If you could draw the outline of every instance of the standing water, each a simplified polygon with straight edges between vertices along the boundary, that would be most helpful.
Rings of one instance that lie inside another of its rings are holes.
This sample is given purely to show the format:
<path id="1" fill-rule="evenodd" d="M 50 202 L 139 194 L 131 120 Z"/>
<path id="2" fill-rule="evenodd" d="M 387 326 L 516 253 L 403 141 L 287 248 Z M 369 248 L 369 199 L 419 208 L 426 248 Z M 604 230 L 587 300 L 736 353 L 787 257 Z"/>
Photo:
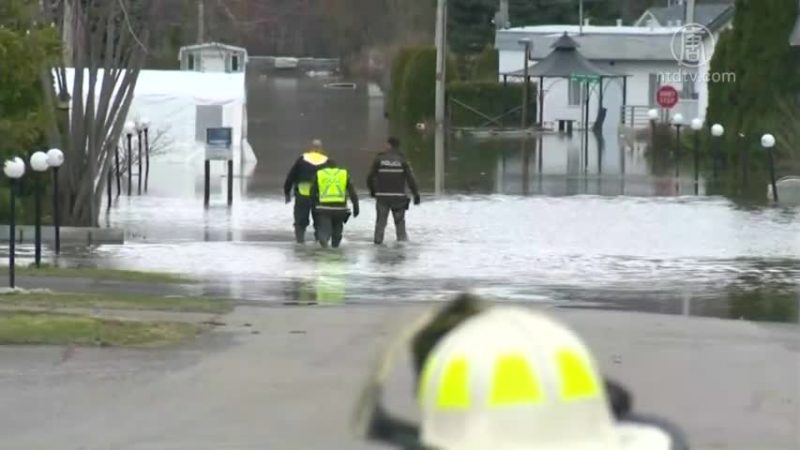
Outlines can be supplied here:
<path id="1" fill-rule="evenodd" d="M 67 255 L 66 262 L 134 269 L 187 272 L 202 280 L 202 293 L 259 301 L 284 303 L 302 300 L 356 303 L 438 300 L 464 288 L 501 299 L 570 305 L 795 322 L 798 316 L 795 281 L 800 277 L 800 209 L 745 209 L 722 197 L 694 196 L 693 177 L 688 173 L 676 182 L 671 171 L 653 170 L 643 149 L 612 134 L 600 139 L 592 137 L 588 151 L 580 148 L 579 133 L 573 138 L 549 136 L 527 142 L 454 138 L 450 141 L 446 186 L 450 195 L 439 198 L 424 196 L 422 206 L 412 207 L 408 217 L 411 243 L 373 247 L 374 202 L 365 193 L 365 176 L 374 154 L 388 135 L 382 99 L 373 97 L 362 82 L 353 89 L 331 89 L 324 86 L 336 80 L 272 76 L 249 80 L 249 129 L 258 164 L 250 177 L 236 180 L 234 206 L 229 211 L 224 205 L 224 179 L 214 177 L 211 209 L 202 209 L 202 183 L 194 183 L 194 195 L 158 195 L 178 178 L 169 175 L 151 180 L 151 195 L 121 199 L 104 219 L 111 226 L 126 229 L 126 245 L 97 247 L 86 254 Z M 283 204 L 282 181 L 291 164 L 314 138 L 321 139 L 333 158 L 351 170 L 354 182 L 362 192 L 362 215 L 347 222 L 342 250 L 321 251 L 310 242 L 301 247 L 293 243 L 291 205 Z M 406 148 L 425 189 L 432 187 L 432 153 L 411 143 Z"/>

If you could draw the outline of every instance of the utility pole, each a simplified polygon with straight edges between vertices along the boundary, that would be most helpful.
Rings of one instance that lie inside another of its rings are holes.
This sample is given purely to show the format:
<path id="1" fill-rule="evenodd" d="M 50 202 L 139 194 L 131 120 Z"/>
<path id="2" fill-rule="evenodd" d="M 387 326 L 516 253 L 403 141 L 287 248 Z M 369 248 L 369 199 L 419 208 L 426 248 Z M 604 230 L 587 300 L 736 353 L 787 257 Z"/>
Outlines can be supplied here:
<path id="1" fill-rule="evenodd" d="M 584 12 L 584 0 L 579 0 L 579 35 L 583 35 Z"/>
<path id="2" fill-rule="evenodd" d="M 205 15 L 204 0 L 198 0 L 197 7 L 197 43 L 201 44 L 205 42 Z"/>
<path id="3" fill-rule="evenodd" d="M 436 68 L 435 116 L 436 127 L 435 134 L 435 191 L 436 195 L 441 195 L 444 190 L 445 136 L 444 122 L 445 118 L 445 93 L 446 71 L 446 55 L 447 47 L 446 42 L 447 0 L 438 0 L 437 11 L 436 34 L 436 47 L 437 51 Z"/>
<path id="4" fill-rule="evenodd" d="M 695 0 L 687 0 L 685 6 L 686 10 L 685 25 L 691 24 L 695 22 L 696 12 L 696 4 Z"/>

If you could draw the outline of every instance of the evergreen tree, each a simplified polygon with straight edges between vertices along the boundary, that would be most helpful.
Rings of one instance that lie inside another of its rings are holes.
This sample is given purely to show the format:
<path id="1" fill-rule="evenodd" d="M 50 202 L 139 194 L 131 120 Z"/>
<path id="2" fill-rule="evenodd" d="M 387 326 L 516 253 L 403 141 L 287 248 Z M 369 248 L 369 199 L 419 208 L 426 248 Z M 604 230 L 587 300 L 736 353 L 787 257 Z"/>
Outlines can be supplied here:
<path id="1" fill-rule="evenodd" d="M 787 43 L 796 18 L 797 6 L 796 0 L 759 0 L 758 4 L 747 0 L 737 0 L 733 29 L 724 33 L 719 42 L 711 65 L 711 74 L 735 73 L 735 81 L 710 82 L 710 99 L 708 115 L 710 121 L 722 123 L 730 132 L 759 133 L 770 130 L 770 126 L 775 122 L 777 113 L 776 104 L 781 99 L 798 93 L 798 55 Z"/>

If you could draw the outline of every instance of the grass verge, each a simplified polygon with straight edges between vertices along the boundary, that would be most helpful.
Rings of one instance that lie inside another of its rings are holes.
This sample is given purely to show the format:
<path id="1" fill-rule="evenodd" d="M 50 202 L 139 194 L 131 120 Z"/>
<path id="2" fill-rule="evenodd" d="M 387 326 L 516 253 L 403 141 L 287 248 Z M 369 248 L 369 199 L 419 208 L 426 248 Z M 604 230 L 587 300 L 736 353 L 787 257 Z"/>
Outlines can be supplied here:
<path id="1" fill-rule="evenodd" d="M 218 299 L 194 297 L 164 297 L 129 294 L 84 294 L 62 293 L 21 293 L 0 295 L 0 306 L 20 308 L 30 307 L 54 309 L 73 308 L 148 311 L 186 312 L 220 314 L 230 312 L 233 307 L 232 302 Z"/>
<path id="2" fill-rule="evenodd" d="M 64 268 L 49 266 L 43 266 L 37 269 L 34 265 L 26 267 L 18 267 L 17 272 L 20 276 L 37 277 L 50 277 L 83 278 L 102 280 L 132 282 L 171 284 L 190 284 L 197 281 L 178 274 L 155 272 L 148 272 L 124 270 L 93 268 Z"/>
<path id="3" fill-rule="evenodd" d="M 63 314 L 24 312 L 0 312 L 0 344 L 9 345 L 70 345 L 93 346 L 134 347 L 161 347 L 178 343 L 196 336 L 204 330 L 203 326 L 190 323 L 118 320 Z"/>

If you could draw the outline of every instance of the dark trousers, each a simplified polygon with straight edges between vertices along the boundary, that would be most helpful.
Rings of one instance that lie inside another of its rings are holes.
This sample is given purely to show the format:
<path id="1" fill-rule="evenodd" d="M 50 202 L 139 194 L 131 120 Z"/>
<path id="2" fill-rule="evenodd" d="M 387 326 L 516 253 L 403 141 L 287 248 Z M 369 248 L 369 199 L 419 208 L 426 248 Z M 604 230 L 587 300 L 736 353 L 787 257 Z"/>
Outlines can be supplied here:
<path id="1" fill-rule="evenodd" d="M 391 211 L 394 221 L 397 240 L 402 242 L 408 240 L 405 221 L 405 214 L 409 206 L 409 198 L 397 198 L 391 199 L 378 198 L 376 202 L 377 217 L 375 226 L 374 239 L 375 244 L 382 244 L 384 240 L 384 235 L 388 220 L 388 216 Z"/>
<path id="2" fill-rule="evenodd" d="M 343 228 L 350 215 L 349 211 L 345 210 L 316 210 L 316 233 L 317 239 L 323 248 L 327 248 L 329 244 L 334 248 L 338 248 L 341 242 L 343 234 Z"/>
<path id="3" fill-rule="evenodd" d="M 305 242 L 305 237 L 306 229 L 310 223 L 310 217 L 314 219 L 315 235 L 316 233 L 316 219 L 314 211 L 314 203 L 311 198 L 298 195 L 296 194 L 294 206 L 294 225 L 296 242 L 301 243 Z"/>

